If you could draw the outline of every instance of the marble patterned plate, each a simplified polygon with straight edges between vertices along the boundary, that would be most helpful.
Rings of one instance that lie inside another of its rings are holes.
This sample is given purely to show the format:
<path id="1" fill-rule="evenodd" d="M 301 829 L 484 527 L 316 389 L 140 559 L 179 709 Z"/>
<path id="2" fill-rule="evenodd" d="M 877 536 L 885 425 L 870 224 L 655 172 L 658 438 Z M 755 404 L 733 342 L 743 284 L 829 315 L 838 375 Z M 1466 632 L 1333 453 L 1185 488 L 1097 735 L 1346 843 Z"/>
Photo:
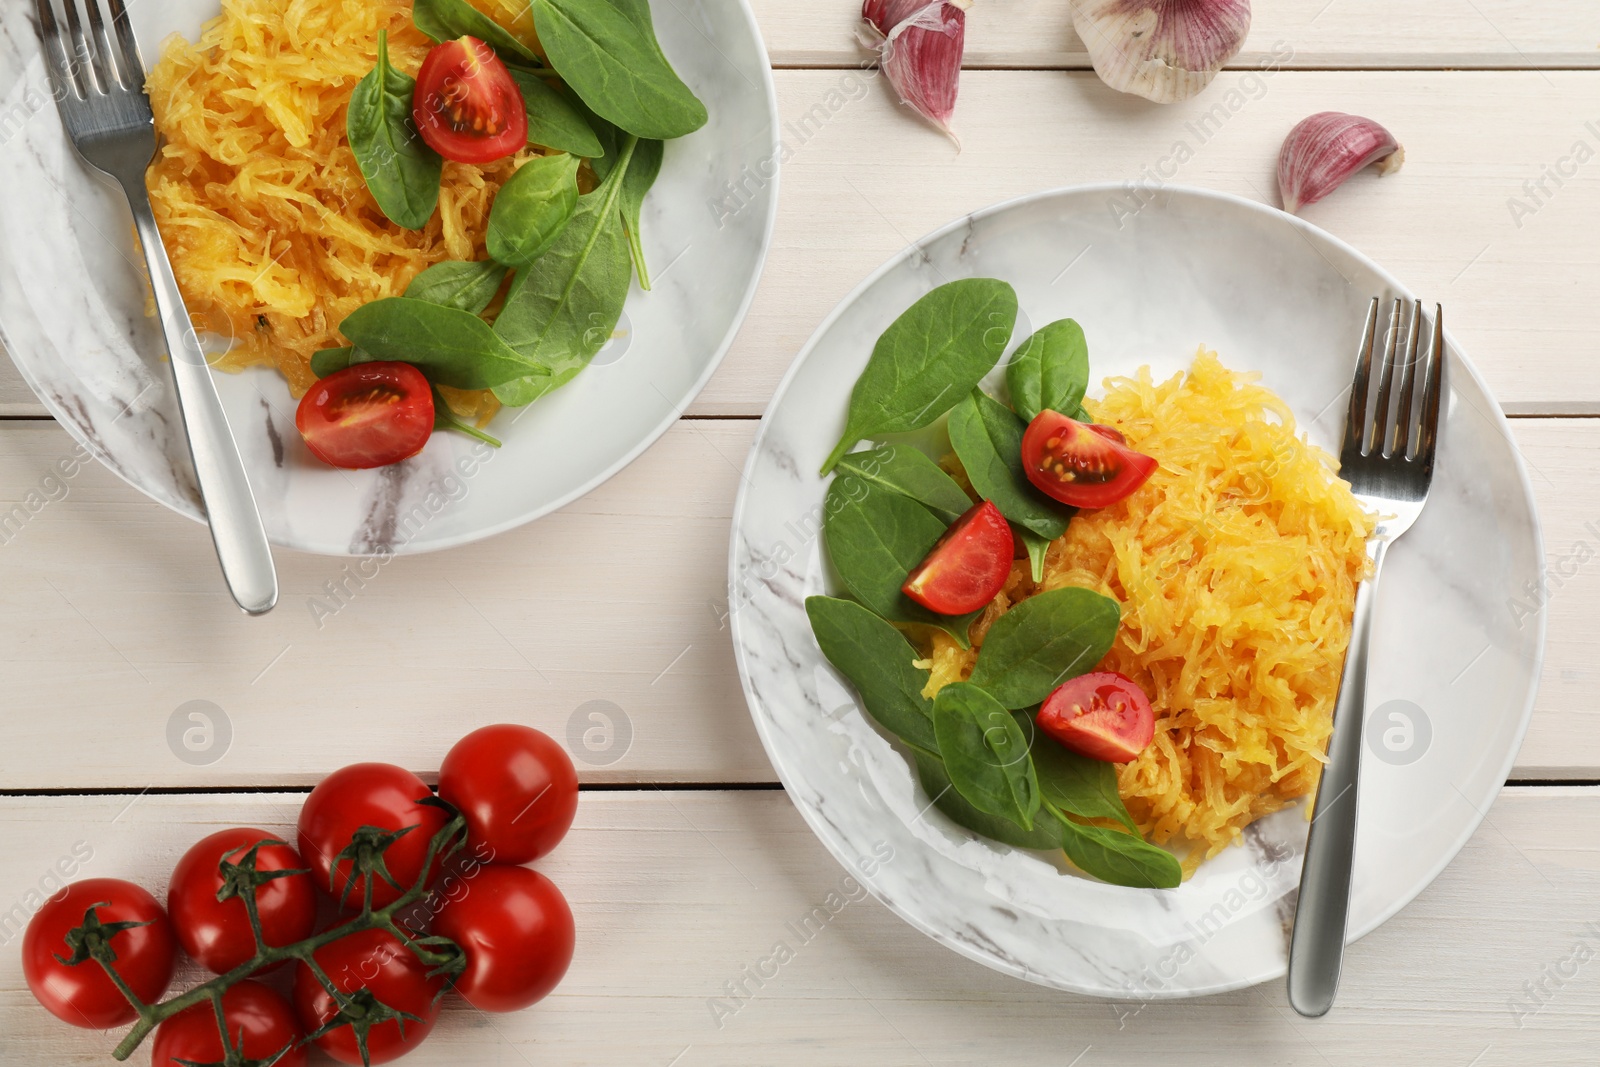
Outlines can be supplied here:
<path id="1" fill-rule="evenodd" d="M 980 211 L 909 247 L 860 286 L 822 324 L 783 380 L 754 445 L 733 522 L 730 607 L 737 661 L 755 725 L 792 799 L 833 855 L 893 911 L 943 944 L 1002 972 L 1069 991 L 1136 1000 L 1201 995 L 1281 977 L 1307 826 L 1301 807 L 1266 818 L 1174 892 L 1120 888 L 1086 878 L 1047 854 L 1018 850 L 973 835 L 932 808 L 901 750 L 864 717 L 850 689 L 822 658 L 803 611 L 805 596 L 833 591 L 818 536 L 825 483 L 816 473 L 842 430 L 849 392 L 881 331 L 920 295 L 949 279 L 993 275 L 1016 286 L 1023 314 L 1014 341 L 1056 317 L 1076 317 L 1088 335 L 1093 382 L 1149 364 L 1159 379 L 1186 367 L 1203 342 L 1237 370 L 1255 370 L 1291 405 L 1312 441 L 1335 452 L 1362 318 L 1372 295 L 1412 296 L 1398 280 L 1345 244 L 1304 222 L 1256 203 L 1202 190 L 1168 188 L 1130 217 L 1121 186 L 1091 186 L 1044 193 Z M 1392 550 L 1377 605 L 1351 926 L 1352 939 L 1367 934 L 1413 899 L 1448 863 L 1474 831 L 1507 777 L 1531 712 L 1543 647 L 1544 616 L 1520 616 L 1507 605 L 1543 573 L 1542 543 L 1527 476 L 1502 414 L 1468 360 L 1452 342 L 1447 411 L 1432 496 L 1416 527 Z"/>
<path id="2" fill-rule="evenodd" d="M 649 294 L 634 288 L 616 338 L 573 383 L 527 409 L 503 413 L 490 429 L 506 443 L 497 453 L 459 434 L 440 433 L 414 460 L 377 472 L 336 472 L 311 458 L 294 427 L 295 403 L 281 377 L 265 369 L 216 376 L 272 541 L 280 546 L 335 555 L 429 551 L 471 542 L 531 521 L 589 492 L 638 456 L 681 416 L 718 366 L 749 306 L 768 248 L 776 209 L 778 126 L 770 66 L 752 13 L 742 0 L 656 0 L 652 8 L 662 47 L 711 112 L 707 127 L 668 146 L 663 172 L 645 207 L 643 233 L 656 284 Z M 143 269 L 125 202 L 72 154 L 55 110 L 32 22 L 32 0 L 0 0 L 0 248 L 0 341 L 50 412 L 124 480 L 160 502 L 197 520 L 200 512 L 157 323 L 145 317 Z M 195 37 L 202 22 L 218 13 L 216 0 L 164 0 L 128 6 L 148 66 L 170 32 Z"/>

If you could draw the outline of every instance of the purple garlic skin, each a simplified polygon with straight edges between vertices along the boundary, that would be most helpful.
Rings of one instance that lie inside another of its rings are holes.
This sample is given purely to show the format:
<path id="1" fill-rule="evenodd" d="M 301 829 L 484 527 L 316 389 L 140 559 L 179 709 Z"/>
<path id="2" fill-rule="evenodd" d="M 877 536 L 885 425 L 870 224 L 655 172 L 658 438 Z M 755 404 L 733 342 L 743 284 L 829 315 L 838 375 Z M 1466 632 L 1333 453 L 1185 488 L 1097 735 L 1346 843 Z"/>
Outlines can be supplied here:
<path id="1" fill-rule="evenodd" d="M 1205 88 L 1242 47 L 1251 23 L 1251 0 L 1069 0 L 1075 30 L 1084 43 L 1096 72 L 1109 87 L 1162 104 L 1191 98 Z"/>
<path id="2" fill-rule="evenodd" d="M 1293 214 L 1327 196 L 1353 175 L 1371 164 L 1378 163 L 1381 176 L 1399 170 L 1404 160 L 1404 150 L 1389 132 L 1374 120 L 1332 111 L 1314 114 L 1296 125 L 1290 132 L 1281 149 L 1278 162 L 1278 180 L 1285 211 Z"/>
<path id="3" fill-rule="evenodd" d="M 973 0 L 865 0 L 863 7 L 864 30 L 870 45 L 880 53 L 880 68 L 902 102 L 930 121 L 960 146 L 951 126 L 958 93 L 965 34 L 965 12 Z"/>

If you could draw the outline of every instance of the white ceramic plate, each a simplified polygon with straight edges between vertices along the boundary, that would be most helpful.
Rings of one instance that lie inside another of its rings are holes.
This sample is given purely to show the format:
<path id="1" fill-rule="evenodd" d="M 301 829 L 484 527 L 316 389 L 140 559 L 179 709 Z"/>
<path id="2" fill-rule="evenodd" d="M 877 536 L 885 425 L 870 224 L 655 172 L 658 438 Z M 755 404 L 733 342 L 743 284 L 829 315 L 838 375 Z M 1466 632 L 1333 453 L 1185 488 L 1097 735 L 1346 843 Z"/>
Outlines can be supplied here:
<path id="1" fill-rule="evenodd" d="M 931 808 L 903 754 L 868 721 L 816 645 L 802 607 L 805 596 L 832 591 L 818 538 L 825 482 L 816 472 L 842 431 L 848 395 L 881 331 L 921 294 L 950 279 L 992 275 L 1015 285 L 1023 312 L 1014 341 L 1054 318 L 1074 316 L 1087 331 L 1093 382 L 1149 364 L 1159 380 L 1187 367 L 1200 343 L 1216 348 L 1230 368 L 1257 371 L 1290 404 L 1313 442 L 1335 452 L 1361 323 L 1370 297 L 1414 295 L 1377 265 L 1323 231 L 1262 205 L 1201 190 L 1169 189 L 1121 225 L 1109 206 L 1120 185 L 1048 192 L 988 209 L 932 234 L 890 262 L 848 297 L 820 327 L 781 384 L 754 446 L 734 520 L 731 567 L 734 642 L 746 696 L 767 751 L 798 808 L 832 853 L 884 903 L 937 941 L 998 970 L 1060 989 L 1138 1000 L 1213 993 L 1281 976 L 1307 826 L 1300 807 L 1268 817 L 1176 891 L 1132 890 L 1093 881 L 1046 856 L 981 839 Z M 1502 414 L 1464 355 L 1452 343 L 1445 422 L 1431 498 L 1419 522 L 1391 551 L 1377 606 L 1351 923 L 1352 940 L 1372 930 L 1416 896 L 1449 862 L 1482 819 L 1509 772 L 1531 711 L 1543 644 L 1543 616 L 1518 620 L 1506 605 L 1543 572 L 1541 539 L 1527 478 Z"/>
<path id="2" fill-rule="evenodd" d="M 477 443 L 457 434 L 437 434 L 421 456 L 381 472 L 332 471 L 310 457 L 293 425 L 295 405 L 282 378 L 268 369 L 216 376 L 272 541 L 280 546 L 331 554 L 428 551 L 471 542 L 538 518 L 594 489 L 638 456 L 682 414 L 718 366 L 747 310 L 768 248 L 777 199 L 777 116 L 770 66 L 753 17 L 743 0 L 659 0 L 651 8 L 663 49 L 711 113 L 707 127 L 668 146 L 661 177 L 646 204 L 642 230 L 656 285 L 649 294 L 634 288 L 618 336 L 574 382 L 524 411 L 507 411 L 491 427 L 506 447 L 480 463 Z M 32 22 L 32 0 L 0 0 L 0 287 L 0 340 L 50 412 L 126 481 L 162 503 L 198 520 L 200 511 L 157 324 L 144 316 L 143 261 L 133 239 L 125 201 L 73 155 L 55 110 Z M 166 0 L 129 5 L 147 67 L 169 33 L 195 37 L 202 22 L 218 13 L 216 0 Z M 744 183 L 740 200 L 727 200 L 733 182 Z"/>

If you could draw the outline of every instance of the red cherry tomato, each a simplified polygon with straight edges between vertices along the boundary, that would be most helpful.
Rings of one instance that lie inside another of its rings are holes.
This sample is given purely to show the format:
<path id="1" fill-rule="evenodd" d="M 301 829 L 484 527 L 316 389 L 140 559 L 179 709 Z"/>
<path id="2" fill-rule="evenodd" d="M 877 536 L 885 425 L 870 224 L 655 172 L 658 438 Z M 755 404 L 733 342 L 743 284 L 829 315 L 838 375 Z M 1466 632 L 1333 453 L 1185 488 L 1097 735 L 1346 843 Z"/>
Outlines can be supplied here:
<path id="1" fill-rule="evenodd" d="M 391 1019 L 373 1026 L 367 1034 L 371 1065 L 394 1060 L 420 1045 L 432 1029 L 439 1013 L 437 998 L 444 979 L 427 975 L 428 970 L 406 946 L 386 931 L 370 930 L 345 936 L 315 951 L 314 959 L 341 994 L 364 990 L 386 1007 L 415 1016 L 419 1019 Z M 314 1033 L 338 1013 L 338 1004 L 305 963 L 296 964 L 292 996 L 299 1024 L 307 1034 Z M 355 1030 L 349 1026 L 339 1026 L 312 1042 L 342 1064 L 361 1064 L 362 1060 Z"/>
<path id="2" fill-rule="evenodd" d="M 1084 423 L 1087 428 L 1107 439 L 1120 444 L 1126 445 L 1126 437 L 1122 432 L 1113 427 L 1096 423 Z"/>
<path id="3" fill-rule="evenodd" d="M 1069 680 L 1049 695 L 1042 705 L 1036 719 L 1037 724 L 1045 733 L 1071 750 L 1087 757 L 1113 763 L 1125 763 L 1135 759 L 1152 740 L 1154 732 L 1154 715 L 1147 696 L 1134 681 L 1116 672 L 1094 672 Z"/>
<path id="4" fill-rule="evenodd" d="M 271 1060 L 279 1051 L 288 1050 L 273 1062 L 273 1067 L 304 1067 L 307 1061 L 307 1049 L 299 1043 L 304 1035 L 288 1002 L 272 989 L 248 979 L 231 986 L 223 995 L 223 1013 L 231 1045 L 241 1050 L 244 1058 L 256 1062 Z M 152 1046 L 151 1067 L 183 1067 L 187 1064 L 210 1064 L 224 1062 L 225 1053 L 212 1004 L 208 1001 L 193 1006 L 162 1023 L 156 1031 Z"/>
<path id="5" fill-rule="evenodd" d="M 145 1004 L 157 1001 L 168 987 L 173 973 L 177 945 L 171 924 L 159 902 L 140 886 L 122 880 L 99 878 L 75 882 L 49 901 L 31 918 L 22 942 L 23 970 L 28 987 L 40 1004 L 61 1020 L 83 1028 L 108 1029 L 132 1022 L 138 1015 L 99 963 L 91 959 L 70 966 L 56 957 L 73 958 L 74 950 L 66 941 L 68 932 L 84 923 L 86 913 L 93 905 L 101 925 L 131 922 L 147 924 L 115 932 L 107 942 L 117 957 L 111 966 Z"/>
<path id="6" fill-rule="evenodd" d="M 485 42 L 468 36 L 433 47 L 424 61 L 415 87 L 413 120 L 424 141 L 444 158 L 462 163 L 483 164 L 512 155 L 526 146 L 529 127 L 523 96 L 505 64 Z"/>
<path id="7" fill-rule="evenodd" d="M 466 952 L 466 967 L 453 986 L 471 1005 L 485 1012 L 514 1012 L 535 1003 L 555 988 L 565 974 L 573 957 L 575 933 L 572 912 L 560 891 L 548 878 L 528 868 L 487 864 L 462 883 L 461 893 L 445 902 L 434 919 L 433 932 L 453 940 Z"/>
<path id="8" fill-rule="evenodd" d="M 218 894 L 224 883 L 219 863 L 241 864 L 252 847 L 276 836 L 258 829 L 240 828 L 216 832 L 190 848 L 175 868 L 167 898 L 168 911 L 183 950 L 208 970 L 221 975 L 252 958 L 256 948 L 242 895 L 219 901 Z M 315 884 L 309 872 L 269 880 L 255 892 L 256 906 L 266 944 L 277 948 L 308 938 L 315 926 L 317 907 Z M 256 852 L 255 867 L 259 872 L 307 870 L 298 853 L 286 844 L 261 846 Z"/>
<path id="9" fill-rule="evenodd" d="M 326 464 L 343 469 L 368 469 L 396 463 L 415 455 L 426 445 L 435 425 L 435 410 L 431 387 L 422 373 L 408 363 L 374 362 L 352 366 L 317 381 L 301 401 L 296 414 L 296 425 L 311 452 Z"/>
<path id="10" fill-rule="evenodd" d="M 360 908 L 367 877 L 352 874 L 350 859 L 338 860 L 338 879 L 331 879 L 335 860 L 351 843 L 353 834 L 365 827 L 391 832 L 414 826 L 384 852 L 386 867 L 399 889 L 379 877 L 374 879 L 372 898 L 375 907 L 387 906 L 412 887 L 423 871 L 430 840 L 446 824 L 447 816 L 437 807 L 416 803 L 433 795 L 419 777 L 402 768 L 379 762 L 350 765 L 328 776 L 308 797 L 299 817 L 299 852 L 313 873 L 316 884 L 353 911 Z"/>
<path id="11" fill-rule="evenodd" d="M 497 863 L 518 864 L 529 862 L 550 852 L 571 827 L 578 801 L 578 780 L 572 760 L 557 742 L 542 732 L 522 725 L 504 724 L 482 728 L 461 739 L 445 757 L 439 774 L 439 795 L 462 812 L 467 821 L 470 843 L 488 847 L 479 854 Z"/>
<path id="12" fill-rule="evenodd" d="M 932 611 L 948 615 L 959 615 L 978 610 L 995 598 L 1009 575 L 1015 550 L 1014 536 L 1006 519 L 992 502 L 985 501 L 970 509 L 955 521 L 908 577 L 901 589 L 907 596 Z"/>
<path id="13" fill-rule="evenodd" d="M 1159 468 L 1156 459 L 1133 450 L 1111 435 L 1121 435 L 1110 428 L 1081 423 L 1051 410 L 1042 412 L 1031 422 L 1022 440 L 1022 460 L 1025 473 L 1034 486 L 1060 502 L 1080 508 L 1101 508 L 1120 501 L 1138 489 Z"/>

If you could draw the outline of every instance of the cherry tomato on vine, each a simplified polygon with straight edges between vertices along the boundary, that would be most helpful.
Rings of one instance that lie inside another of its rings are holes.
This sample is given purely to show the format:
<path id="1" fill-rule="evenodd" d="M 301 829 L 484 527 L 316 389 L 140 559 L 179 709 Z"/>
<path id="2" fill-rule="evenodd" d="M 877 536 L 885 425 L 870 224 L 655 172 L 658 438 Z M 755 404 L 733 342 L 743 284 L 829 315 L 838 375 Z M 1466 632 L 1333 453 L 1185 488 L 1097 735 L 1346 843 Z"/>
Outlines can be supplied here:
<path id="1" fill-rule="evenodd" d="M 557 742 L 541 731 L 515 724 L 501 724 L 478 729 L 457 742 L 443 760 L 439 778 L 439 795 L 462 812 L 467 821 L 471 844 L 488 846 L 487 860 L 513 865 L 529 862 L 550 852 L 571 827 L 578 801 L 578 778 L 571 758 Z"/>
<path id="2" fill-rule="evenodd" d="M 1081 423 L 1048 409 L 1035 417 L 1022 438 L 1023 469 L 1033 486 L 1062 503 L 1081 508 L 1101 508 L 1117 502 L 1134 493 L 1159 468 L 1156 459 L 1132 449 L 1117 439 L 1121 433 L 1108 427 Z"/>
<path id="3" fill-rule="evenodd" d="M 394 1060 L 420 1045 L 435 1025 L 439 1009 L 437 997 L 444 979 L 427 976 L 428 968 L 399 940 L 383 930 L 368 930 L 342 937 L 317 950 L 313 957 L 340 993 L 352 993 L 363 1010 L 372 1011 L 374 1000 L 394 1011 L 407 1013 L 416 1019 L 388 1019 L 372 1027 L 367 1035 L 371 1065 Z M 306 1033 L 313 1033 L 339 1013 L 338 1004 L 305 963 L 296 963 L 292 997 L 299 1022 Z M 355 1029 L 342 1025 L 315 1039 L 313 1043 L 343 1064 L 360 1064 L 362 1060 Z"/>
<path id="4" fill-rule="evenodd" d="M 1134 760 L 1150 743 L 1154 734 L 1154 715 L 1147 696 L 1134 681 L 1117 672 L 1094 672 L 1076 677 L 1064 683 L 1045 699 L 1036 718 L 1037 725 L 1049 736 L 1080 755 L 1107 762 L 1124 763 Z"/>
<path id="5" fill-rule="evenodd" d="M 270 988 L 247 979 L 230 987 L 223 995 L 223 1014 L 228 1030 L 230 1044 L 251 1061 L 265 1061 L 287 1049 L 272 1067 L 304 1067 L 307 1061 L 306 1047 L 298 1043 L 304 1034 L 288 1001 Z M 208 1001 L 192 1006 L 162 1023 L 156 1030 L 152 1046 L 151 1067 L 183 1067 L 187 1064 L 220 1064 L 226 1056 L 212 1003 Z"/>
<path id="6" fill-rule="evenodd" d="M 420 69 L 414 94 L 413 120 L 424 141 L 444 158 L 462 163 L 483 164 L 509 156 L 526 146 L 529 126 L 524 98 L 506 66 L 489 45 L 476 38 L 467 36 L 437 45 L 429 53 Z"/>
<path id="7" fill-rule="evenodd" d="M 1008 522 L 992 502 L 984 501 L 965 512 L 953 523 L 917 567 L 910 572 L 901 589 L 908 597 L 932 611 L 948 615 L 960 615 L 983 608 L 999 593 L 1010 573 L 1015 549 L 1014 537 Z"/>
<path id="8" fill-rule="evenodd" d="M 108 928 L 121 923 L 145 924 L 115 931 L 104 941 L 117 956 L 111 966 L 145 1004 L 157 1001 L 169 985 L 173 973 L 177 944 L 171 925 L 159 902 L 139 885 L 116 879 L 98 878 L 73 883 L 34 914 L 23 937 L 23 971 L 29 989 L 41 1005 L 63 1021 L 83 1028 L 106 1029 L 131 1023 L 138 1015 L 99 963 L 91 958 L 72 966 L 57 958 L 73 959 L 75 949 L 66 942 L 68 932 L 84 924 L 86 912 L 94 905 L 97 921 Z"/>
<path id="9" fill-rule="evenodd" d="M 219 864 L 243 865 L 251 848 L 276 836 L 250 827 L 219 831 L 205 838 L 189 849 L 175 867 L 167 897 L 168 912 L 183 949 L 206 969 L 218 974 L 226 973 L 255 955 L 256 947 L 243 897 L 238 891 L 227 900 L 217 900 L 225 881 Z M 290 945 L 311 935 L 317 914 L 316 884 L 309 872 L 266 880 L 255 892 L 255 901 L 265 943 L 275 947 Z M 298 853 L 287 844 L 264 845 L 255 851 L 255 869 L 259 872 L 308 870 Z"/>
<path id="10" fill-rule="evenodd" d="M 299 818 L 298 849 L 320 889 L 329 892 L 349 910 L 360 909 L 367 876 L 352 873 L 350 858 L 338 860 L 338 880 L 330 880 L 336 860 L 363 827 L 390 833 L 413 827 L 393 842 L 383 854 L 387 869 L 399 889 L 378 877 L 373 878 L 372 897 L 375 908 L 389 905 L 412 887 L 422 873 L 431 839 L 448 822 L 445 813 L 437 807 L 417 803 L 433 795 L 419 777 L 400 767 L 379 763 L 360 763 L 335 771 L 314 789 L 306 801 Z M 437 861 L 429 877 L 437 873 Z"/>
<path id="11" fill-rule="evenodd" d="M 487 1012 L 513 1012 L 537 1002 L 554 989 L 568 970 L 574 951 L 575 932 L 571 909 L 557 887 L 548 878 L 527 867 L 495 865 L 484 866 L 465 882 L 465 892 L 445 902 L 434 919 L 433 932 L 455 941 L 466 953 L 466 967 L 453 986 L 472 1006 Z"/>
<path id="12" fill-rule="evenodd" d="M 296 413 L 296 425 L 311 452 L 321 461 L 340 469 L 367 469 L 394 464 L 417 454 L 427 444 L 435 425 L 436 413 L 430 384 L 417 368 L 402 362 L 373 362 L 348 367 L 316 382 L 301 401 Z"/>

